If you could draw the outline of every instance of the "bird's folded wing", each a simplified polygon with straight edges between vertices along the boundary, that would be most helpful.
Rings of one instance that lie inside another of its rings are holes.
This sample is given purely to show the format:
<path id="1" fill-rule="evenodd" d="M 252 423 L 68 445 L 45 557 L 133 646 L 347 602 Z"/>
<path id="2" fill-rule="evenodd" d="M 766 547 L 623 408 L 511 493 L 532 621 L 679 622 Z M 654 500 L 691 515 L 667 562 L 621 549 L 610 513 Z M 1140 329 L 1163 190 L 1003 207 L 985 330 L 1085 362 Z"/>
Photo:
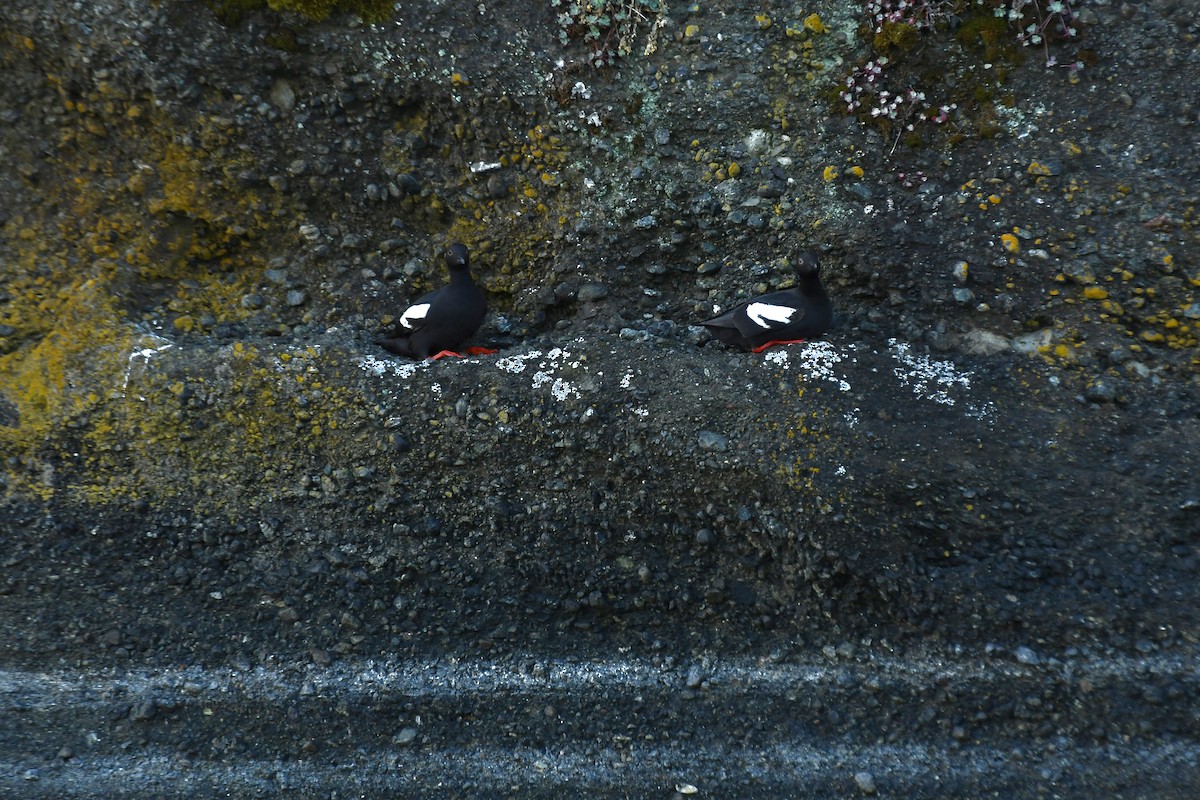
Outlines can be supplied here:
<path id="1" fill-rule="evenodd" d="M 744 309 L 744 313 L 735 315 L 735 322 L 740 333 L 746 336 L 750 336 L 780 329 L 799 321 L 804 315 L 803 309 L 795 307 L 756 301 L 748 304 Z"/>

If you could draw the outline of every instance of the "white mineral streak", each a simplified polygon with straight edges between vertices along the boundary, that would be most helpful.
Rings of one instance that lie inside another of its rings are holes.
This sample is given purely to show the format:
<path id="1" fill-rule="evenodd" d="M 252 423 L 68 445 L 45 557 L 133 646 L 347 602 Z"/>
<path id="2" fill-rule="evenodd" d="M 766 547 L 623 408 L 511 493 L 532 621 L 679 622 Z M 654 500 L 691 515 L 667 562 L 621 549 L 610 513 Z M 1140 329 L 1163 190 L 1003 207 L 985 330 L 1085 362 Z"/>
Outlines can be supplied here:
<path id="1" fill-rule="evenodd" d="M 122 394 L 128 386 L 129 381 L 136 359 L 143 359 L 143 365 L 148 365 L 153 356 L 162 351 L 170 348 L 174 345 L 166 338 L 153 334 L 144 334 L 139 337 L 136 345 L 132 348 L 127 361 L 127 365 L 123 375 Z"/>
<path id="2" fill-rule="evenodd" d="M 851 385 L 835 366 L 844 360 L 844 356 L 830 343 L 823 341 L 807 342 L 798 348 L 776 351 L 777 355 L 774 361 L 769 358 L 776 353 L 768 354 L 768 361 L 787 369 L 788 352 L 797 355 L 800 369 L 810 378 L 834 382 L 842 392 L 850 391 Z"/>
<path id="3" fill-rule="evenodd" d="M 916 356 L 911 354 L 909 345 L 890 338 L 889 343 L 894 358 L 902 366 L 893 368 L 894 374 L 903 386 L 910 387 L 915 395 L 924 399 L 946 405 L 955 405 L 955 399 L 950 396 L 950 391 L 956 389 L 970 389 L 969 373 L 958 373 L 951 361 L 934 361 L 926 356 Z"/>
<path id="4" fill-rule="evenodd" d="M 579 369 L 583 363 L 581 359 L 573 359 L 570 352 L 561 348 L 556 348 L 544 353 L 538 350 L 498 358 L 493 362 L 500 371 L 516 374 L 524 373 L 532 364 L 534 371 L 531 380 L 531 389 L 546 387 L 551 397 L 560 402 L 582 395 L 576 385 L 555 374 L 564 367 Z M 429 368 L 433 362 L 399 362 L 388 359 L 380 359 L 373 356 L 366 356 L 358 360 L 359 367 L 376 376 L 388 374 L 407 380 L 419 370 Z M 449 364 L 484 363 L 476 359 L 460 359 Z M 441 387 L 434 383 L 429 389 L 436 394 L 441 393 Z"/>

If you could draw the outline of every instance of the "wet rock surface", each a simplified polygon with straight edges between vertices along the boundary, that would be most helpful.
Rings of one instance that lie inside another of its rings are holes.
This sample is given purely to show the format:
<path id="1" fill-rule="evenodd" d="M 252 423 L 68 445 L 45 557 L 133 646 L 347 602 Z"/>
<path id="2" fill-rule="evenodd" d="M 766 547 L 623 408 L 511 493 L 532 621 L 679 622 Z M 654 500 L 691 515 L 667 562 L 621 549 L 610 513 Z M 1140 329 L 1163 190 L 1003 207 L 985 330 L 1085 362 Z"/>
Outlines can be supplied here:
<path id="1" fill-rule="evenodd" d="M 562 44 L 550 8 L 406 4 L 384 25 L 253 13 L 229 28 L 196 4 L 129 1 L 1 9 L 0 153 L 0 442 L 0 618 L 9 634 L 0 655 L 0 794 L 24 797 L 411 796 L 587 796 L 1192 797 L 1197 785 L 1197 491 L 1196 196 L 1195 21 L 1182 3 L 1087 4 L 1092 63 L 1080 73 L 1009 63 L 997 125 L 962 111 L 957 134 L 914 149 L 831 109 L 827 94 L 865 50 L 846 4 L 669 7 L 655 30 L 655 50 L 598 72 Z M 439 252 L 452 240 L 468 243 L 493 310 L 477 340 L 498 354 L 423 364 L 393 359 L 372 344 L 406 300 L 442 282 Z M 694 322 L 752 294 L 787 285 L 796 252 L 817 248 L 840 318 L 826 339 L 749 356 L 710 342 Z M 954 81 L 975 51 L 945 54 Z M 830 33 L 800 24 L 817 11 Z"/>

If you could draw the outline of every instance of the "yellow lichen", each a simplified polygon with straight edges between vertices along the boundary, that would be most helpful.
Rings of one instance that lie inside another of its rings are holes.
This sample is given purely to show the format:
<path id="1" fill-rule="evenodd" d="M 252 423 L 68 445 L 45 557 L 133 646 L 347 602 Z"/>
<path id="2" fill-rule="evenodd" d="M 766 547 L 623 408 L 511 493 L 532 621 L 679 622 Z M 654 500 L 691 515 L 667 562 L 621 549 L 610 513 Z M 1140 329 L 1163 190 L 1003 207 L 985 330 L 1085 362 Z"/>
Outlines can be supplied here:
<path id="1" fill-rule="evenodd" d="M 828 29 L 823 23 L 818 13 L 812 13 L 804 19 L 803 24 L 806 29 L 812 32 L 820 34 L 828 33 Z"/>

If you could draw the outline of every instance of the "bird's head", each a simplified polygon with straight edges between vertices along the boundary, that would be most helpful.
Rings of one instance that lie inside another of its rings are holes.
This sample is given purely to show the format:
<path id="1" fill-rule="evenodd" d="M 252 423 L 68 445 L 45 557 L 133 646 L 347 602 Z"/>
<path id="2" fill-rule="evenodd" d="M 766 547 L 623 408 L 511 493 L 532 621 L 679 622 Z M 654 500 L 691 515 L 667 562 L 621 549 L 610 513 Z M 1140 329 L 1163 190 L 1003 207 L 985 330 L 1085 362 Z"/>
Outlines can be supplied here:
<path id="1" fill-rule="evenodd" d="M 799 278 L 815 277 L 819 275 L 819 265 L 816 253 L 812 251 L 803 251 L 797 258 L 796 268 L 795 266 L 796 273 Z"/>
<path id="2" fill-rule="evenodd" d="M 445 254 L 445 259 L 448 269 L 452 271 L 468 269 L 469 261 L 468 251 L 465 245 L 459 243 L 455 243 L 449 247 Z"/>

